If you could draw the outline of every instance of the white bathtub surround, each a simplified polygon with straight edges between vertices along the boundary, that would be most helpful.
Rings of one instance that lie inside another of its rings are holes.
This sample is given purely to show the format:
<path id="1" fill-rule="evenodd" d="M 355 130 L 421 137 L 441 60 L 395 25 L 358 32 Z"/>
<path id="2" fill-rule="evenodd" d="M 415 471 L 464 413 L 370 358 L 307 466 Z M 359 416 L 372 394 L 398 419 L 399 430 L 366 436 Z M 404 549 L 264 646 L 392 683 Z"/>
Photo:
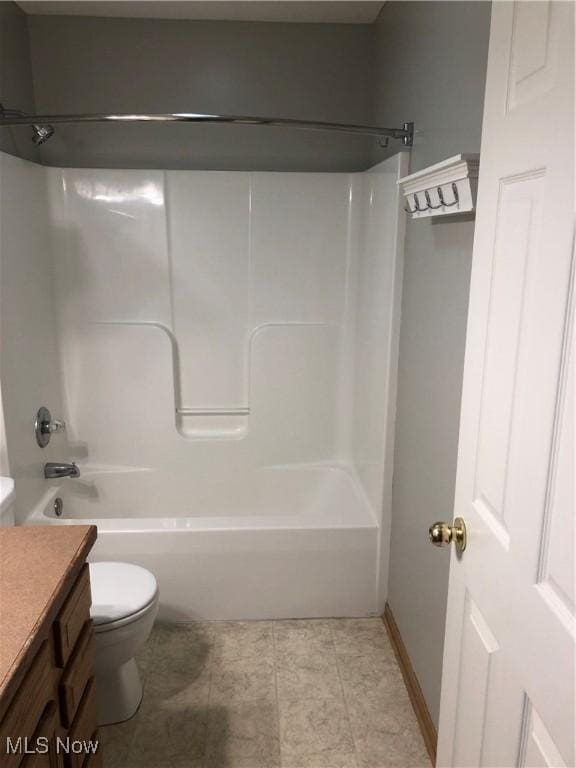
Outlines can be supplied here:
<path id="1" fill-rule="evenodd" d="M 391 460 L 387 450 L 392 433 L 403 222 L 396 180 L 406 173 L 407 157 L 401 154 L 365 173 L 343 174 L 126 171 L 47 169 L 54 236 L 54 272 L 65 407 L 72 455 L 83 471 L 80 480 L 63 483 L 64 515 L 57 521 L 51 514 L 50 494 L 34 509 L 33 521 L 62 522 L 93 520 L 100 526 L 95 558 L 129 560 L 149 568 L 159 578 L 162 616 L 181 620 L 373 615 L 381 610 L 386 594 L 386 553 L 388 545 Z"/>
<path id="2" fill-rule="evenodd" d="M 14 503 L 15 499 L 14 486 L 14 482 L 12 478 L 0 476 L 0 527 L 8 527 L 14 525 Z"/>
<path id="3" fill-rule="evenodd" d="M 377 613 L 383 614 L 388 592 L 389 552 L 392 509 L 392 490 L 396 405 L 396 392 L 402 288 L 405 218 L 401 206 L 401 197 L 391 186 L 392 175 L 389 171 L 389 164 L 399 161 L 398 172 L 400 176 L 408 170 L 408 155 L 404 154 L 383 163 L 378 164 L 364 175 L 360 245 L 356 262 L 356 274 L 352 299 L 354 317 L 350 356 L 347 361 L 351 374 L 353 390 L 348 402 L 352 405 L 352 418 L 345 420 L 351 427 L 349 438 L 353 467 L 366 493 L 379 525 L 377 580 Z"/>
<path id="4" fill-rule="evenodd" d="M 57 435 L 46 449 L 39 448 L 34 437 L 34 420 L 39 407 L 45 404 L 56 414 L 62 413 L 61 381 L 56 330 L 56 312 L 53 298 L 51 244 L 51 223 L 49 219 L 48 192 L 45 167 L 0 152 L 0 364 L 2 417 L 0 423 L 0 445 L 2 473 L 14 478 L 17 492 L 17 513 L 20 520 L 41 498 L 46 488 L 43 472 L 43 462 L 63 460 L 68 453 L 66 435 Z"/>

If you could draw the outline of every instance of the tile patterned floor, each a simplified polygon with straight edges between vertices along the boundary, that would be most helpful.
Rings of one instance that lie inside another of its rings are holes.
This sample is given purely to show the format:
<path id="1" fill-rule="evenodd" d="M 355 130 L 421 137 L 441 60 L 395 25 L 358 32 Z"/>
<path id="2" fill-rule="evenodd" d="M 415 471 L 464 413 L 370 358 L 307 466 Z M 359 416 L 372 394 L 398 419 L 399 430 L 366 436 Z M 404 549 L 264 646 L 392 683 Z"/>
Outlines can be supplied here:
<path id="1" fill-rule="evenodd" d="M 405 687 L 382 623 L 379 619 L 341 619 L 261 622 L 236 622 L 157 625 L 139 661 L 145 688 L 143 704 L 131 722 L 101 729 L 106 768 L 429 768 L 430 764 Z"/>

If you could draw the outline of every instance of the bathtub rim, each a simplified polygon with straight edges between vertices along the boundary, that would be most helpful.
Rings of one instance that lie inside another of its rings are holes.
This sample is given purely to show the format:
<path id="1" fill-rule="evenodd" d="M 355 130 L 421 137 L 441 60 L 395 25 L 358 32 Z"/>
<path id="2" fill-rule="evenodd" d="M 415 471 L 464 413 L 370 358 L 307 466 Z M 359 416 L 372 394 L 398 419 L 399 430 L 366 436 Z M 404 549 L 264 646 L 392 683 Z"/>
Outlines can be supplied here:
<path id="1" fill-rule="evenodd" d="M 372 508 L 367 495 L 352 467 L 332 464 L 328 465 L 307 465 L 312 469 L 321 469 L 331 472 L 339 472 L 345 475 L 358 502 L 357 506 L 346 519 L 325 514 L 206 516 L 150 517 L 66 517 L 58 518 L 45 512 L 59 495 L 65 495 L 65 482 L 51 484 L 30 512 L 26 515 L 21 524 L 26 526 L 35 525 L 96 525 L 100 533 L 111 532 L 118 533 L 143 532 L 158 533 L 234 531 L 308 531 L 332 529 L 379 529 L 378 517 Z"/>

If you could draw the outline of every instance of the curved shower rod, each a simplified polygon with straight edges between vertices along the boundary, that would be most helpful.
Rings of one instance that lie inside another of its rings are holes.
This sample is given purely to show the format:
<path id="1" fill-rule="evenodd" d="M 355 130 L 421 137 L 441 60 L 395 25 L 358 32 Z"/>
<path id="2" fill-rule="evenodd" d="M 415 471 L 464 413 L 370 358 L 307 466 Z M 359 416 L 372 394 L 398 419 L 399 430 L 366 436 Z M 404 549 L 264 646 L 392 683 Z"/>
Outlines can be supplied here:
<path id="1" fill-rule="evenodd" d="M 109 114 L 103 113 L 36 115 L 27 114 L 19 110 L 4 108 L 0 103 L 0 127 L 31 126 L 34 131 L 33 141 L 38 144 L 48 140 L 54 133 L 53 124 L 107 123 L 166 123 L 227 124 L 292 128 L 306 130 L 336 132 L 372 136 L 382 139 L 391 138 L 401 140 L 404 146 L 413 146 L 414 125 L 411 121 L 404 123 L 401 128 L 390 128 L 352 124 L 300 120 L 285 118 L 274 118 L 250 116 L 233 116 L 193 113 L 125 113 Z"/>

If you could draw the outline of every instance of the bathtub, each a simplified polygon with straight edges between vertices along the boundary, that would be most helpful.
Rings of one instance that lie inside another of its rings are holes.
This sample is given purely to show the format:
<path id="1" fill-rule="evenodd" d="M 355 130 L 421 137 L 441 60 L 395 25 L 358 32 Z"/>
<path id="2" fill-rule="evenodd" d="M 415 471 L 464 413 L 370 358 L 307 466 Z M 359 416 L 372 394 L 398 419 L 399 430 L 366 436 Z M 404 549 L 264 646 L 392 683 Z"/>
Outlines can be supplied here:
<path id="1" fill-rule="evenodd" d="M 195 481 L 185 474 L 154 469 L 82 468 L 82 477 L 51 484 L 42 499 L 25 520 L 26 525 L 94 524 L 98 529 L 98 539 L 91 556 L 93 560 L 124 560 L 149 568 L 158 578 L 161 598 L 160 617 L 169 621 L 294 618 L 375 615 L 377 608 L 378 527 L 366 497 L 353 472 L 344 466 L 311 466 L 244 469 L 217 481 Z M 55 515 L 56 500 L 61 499 L 61 516 Z"/>

